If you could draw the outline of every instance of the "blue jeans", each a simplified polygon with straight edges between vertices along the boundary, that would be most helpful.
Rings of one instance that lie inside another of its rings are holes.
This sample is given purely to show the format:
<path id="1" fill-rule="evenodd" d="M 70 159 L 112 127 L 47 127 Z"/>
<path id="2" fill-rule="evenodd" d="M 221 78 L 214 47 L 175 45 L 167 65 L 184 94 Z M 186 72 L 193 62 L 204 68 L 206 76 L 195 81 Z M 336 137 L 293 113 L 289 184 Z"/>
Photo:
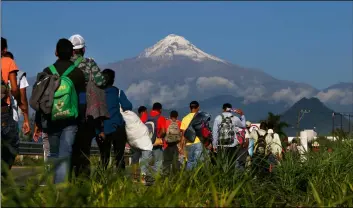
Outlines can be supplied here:
<path id="1" fill-rule="evenodd" d="M 150 162 L 152 158 L 152 151 L 145 150 L 141 150 L 141 172 L 144 176 L 145 175 L 151 176 L 149 165 Z"/>
<path id="2" fill-rule="evenodd" d="M 154 159 L 154 165 L 152 166 L 152 170 L 156 173 L 160 173 L 162 171 L 163 159 L 163 151 L 161 147 L 157 147 L 152 150 L 152 154 Z"/>
<path id="3" fill-rule="evenodd" d="M 151 176 L 149 165 L 152 158 L 152 151 L 146 150 L 142 150 L 134 148 L 132 148 L 133 152 L 132 160 L 132 164 L 138 164 L 140 160 L 140 165 L 141 173 L 142 175 L 146 175 Z"/>
<path id="4" fill-rule="evenodd" d="M 203 159 L 203 153 L 202 155 L 203 149 L 203 144 L 200 142 L 196 144 L 187 145 L 185 148 L 187 155 L 187 159 L 186 170 L 190 170 L 194 168 L 198 165 L 198 161 L 202 161 Z"/>
<path id="5" fill-rule="evenodd" d="M 50 148 L 50 152 L 47 158 L 53 161 L 63 161 L 56 166 L 54 178 L 54 184 L 60 183 L 65 181 L 68 175 L 70 168 L 70 164 L 72 152 L 72 146 L 75 139 L 76 134 L 77 130 L 77 125 L 71 125 L 58 129 L 60 128 L 51 129 L 48 133 L 48 137 Z"/>
<path id="6" fill-rule="evenodd" d="M 10 113 L 2 113 L 1 120 L 2 125 L 1 126 L 1 151 L 2 169 L 1 174 L 2 172 L 2 176 L 5 176 L 5 169 L 11 169 L 19 150 L 19 143 L 20 141 L 19 136 L 18 123 L 14 120 L 13 119 L 12 113 L 8 112 Z"/>

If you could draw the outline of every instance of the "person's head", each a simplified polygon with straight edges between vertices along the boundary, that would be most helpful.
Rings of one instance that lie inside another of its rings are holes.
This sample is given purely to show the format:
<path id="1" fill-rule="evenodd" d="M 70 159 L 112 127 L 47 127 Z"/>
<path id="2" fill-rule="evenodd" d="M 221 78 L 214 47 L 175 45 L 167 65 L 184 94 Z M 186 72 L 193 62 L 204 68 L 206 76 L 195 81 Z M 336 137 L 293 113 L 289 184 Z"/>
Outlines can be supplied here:
<path id="1" fill-rule="evenodd" d="M 7 40 L 5 38 L 1 37 L 1 54 L 2 56 L 5 52 L 6 53 L 8 47 L 7 42 Z"/>
<path id="2" fill-rule="evenodd" d="M 141 106 L 138 108 L 138 112 L 140 116 L 144 113 L 147 112 L 147 108 L 145 106 Z"/>
<path id="3" fill-rule="evenodd" d="M 158 102 L 157 102 L 153 104 L 152 109 L 154 111 L 160 112 L 161 114 L 162 110 L 162 104 Z"/>
<path id="4" fill-rule="evenodd" d="M 261 122 L 260 125 L 260 129 L 265 130 L 267 130 L 267 126 L 266 122 Z"/>
<path id="5" fill-rule="evenodd" d="M 115 71 L 114 71 L 111 69 L 104 69 L 102 73 L 106 80 L 106 86 L 112 86 L 114 85 L 115 77 Z"/>
<path id="6" fill-rule="evenodd" d="M 249 130 L 251 127 L 252 123 L 250 121 L 246 121 L 246 128 Z"/>
<path id="7" fill-rule="evenodd" d="M 84 38 L 80 35 L 78 34 L 74 34 L 76 35 L 72 35 L 69 39 L 71 42 L 73 46 L 74 55 L 75 54 L 82 55 L 82 57 L 85 53 L 85 42 Z"/>
<path id="8" fill-rule="evenodd" d="M 272 129 L 273 131 L 274 127 L 273 123 L 269 122 L 267 124 L 267 128 L 270 129 Z"/>
<path id="9" fill-rule="evenodd" d="M 8 51 L 6 51 L 3 55 L 3 57 L 7 57 L 13 59 L 14 61 L 14 57 L 12 53 Z"/>
<path id="10" fill-rule="evenodd" d="M 195 113 L 199 111 L 200 107 L 198 102 L 197 101 L 193 101 L 191 102 L 189 108 L 190 106 L 190 111 L 193 113 Z"/>
<path id="11" fill-rule="evenodd" d="M 175 120 L 177 120 L 178 116 L 178 112 L 174 110 L 170 112 L 170 119 Z"/>
<path id="12" fill-rule="evenodd" d="M 223 103 L 223 108 L 222 108 L 224 112 L 230 112 L 232 108 L 232 105 L 229 103 L 225 103 L 224 105 Z"/>
<path id="13" fill-rule="evenodd" d="M 57 42 L 56 49 L 56 56 L 61 60 L 70 60 L 73 54 L 73 46 L 71 42 L 67 39 L 63 38 Z"/>

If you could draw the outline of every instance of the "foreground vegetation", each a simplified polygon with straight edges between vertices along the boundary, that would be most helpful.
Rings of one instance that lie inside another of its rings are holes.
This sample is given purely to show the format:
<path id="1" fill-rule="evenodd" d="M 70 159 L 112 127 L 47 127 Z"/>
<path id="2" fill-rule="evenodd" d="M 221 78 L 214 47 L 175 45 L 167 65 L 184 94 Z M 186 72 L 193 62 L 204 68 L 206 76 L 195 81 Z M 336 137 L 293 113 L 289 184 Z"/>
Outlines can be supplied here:
<path id="1" fill-rule="evenodd" d="M 340 206 L 353 207 L 353 140 L 336 141 L 332 145 L 333 152 L 329 152 L 322 146 L 320 152 L 311 152 L 306 155 L 306 162 L 300 162 L 299 158 L 287 153 L 285 158 L 274 174 L 255 178 L 248 173 L 244 174 L 235 173 L 225 164 L 219 160 L 217 165 L 213 166 L 206 162 L 192 172 L 182 171 L 174 176 L 157 178 L 153 186 L 147 187 L 139 183 L 133 183 L 129 176 L 118 174 L 111 170 L 104 172 L 96 169 L 92 175 L 91 180 L 79 183 L 60 185 L 56 186 L 50 183 L 45 187 L 38 187 L 38 179 L 47 180 L 49 175 L 38 176 L 28 181 L 28 185 L 21 189 L 11 180 L 6 181 L 2 186 L 2 206 L 27 207 L 81 207 L 136 206 L 163 207 L 167 206 L 180 207 L 198 207 L 202 206 L 217 207 L 242 206 L 253 207 L 262 206 L 270 207 L 324 206 L 335 207 Z"/>

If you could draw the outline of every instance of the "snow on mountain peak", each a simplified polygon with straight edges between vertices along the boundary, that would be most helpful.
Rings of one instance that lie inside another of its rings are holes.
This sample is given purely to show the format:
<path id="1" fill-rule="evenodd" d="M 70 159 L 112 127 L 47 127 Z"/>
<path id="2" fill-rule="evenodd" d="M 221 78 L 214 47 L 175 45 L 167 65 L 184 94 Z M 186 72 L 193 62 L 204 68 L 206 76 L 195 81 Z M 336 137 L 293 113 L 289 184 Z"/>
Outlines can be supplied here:
<path id="1" fill-rule="evenodd" d="M 180 56 L 186 56 L 196 61 L 212 60 L 220 62 L 227 63 L 227 62 L 214 56 L 208 54 L 199 49 L 194 45 L 183 37 L 174 34 L 170 34 L 161 40 L 151 47 L 144 50 L 138 57 L 141 58 L 153 58 L 157 59 L 162 58 L 166 58 L 173 59 L 173 56 L 177 55 Z"/>

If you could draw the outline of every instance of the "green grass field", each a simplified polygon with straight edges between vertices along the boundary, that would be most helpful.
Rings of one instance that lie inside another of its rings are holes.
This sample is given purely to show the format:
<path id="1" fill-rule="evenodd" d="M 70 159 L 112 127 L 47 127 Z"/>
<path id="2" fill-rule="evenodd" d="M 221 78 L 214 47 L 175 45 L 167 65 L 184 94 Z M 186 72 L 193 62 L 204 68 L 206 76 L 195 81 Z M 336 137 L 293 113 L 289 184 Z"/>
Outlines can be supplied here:
<path id="1" fill-rule="evenodd" d="M 191 172 L 182 171 L 169 177 L 157 177 L 154 185 L 148 187 L 138 183 L 133 183 L 128 175 L 113 174 L 113 169 L 104 172 L 94 169 L 91 179 L 81 183 L 64 184 L 56 186 L 50 183 L 45 187 L 38 187 L 38 179 L 46 180 L 47 175 L 37 174 L 28 181 L 24 189 L 20 189 L 14 181 L 8 181 L 2 188 L 2 206 L 27 207 L 114 207 L 122 206 L 127 207 L 139 206 L 158 207 L 233 207 L 237 206 L 256 207 L 307 207 L 311 206 L 346 207 L 353 207 L 353 140 L 332 142 L 332 152 L 325 151 L 323 145 L 321 152 L 311 152 L 306 155 L 307 161 L 301 162 L 298 158 L 288 154 L 272 175 L 254 177 L 249 174 L 240 174 L 232 170 L 221 160 L 217 160 L 218 164 L 214 167 L 207 161 Z"/>

